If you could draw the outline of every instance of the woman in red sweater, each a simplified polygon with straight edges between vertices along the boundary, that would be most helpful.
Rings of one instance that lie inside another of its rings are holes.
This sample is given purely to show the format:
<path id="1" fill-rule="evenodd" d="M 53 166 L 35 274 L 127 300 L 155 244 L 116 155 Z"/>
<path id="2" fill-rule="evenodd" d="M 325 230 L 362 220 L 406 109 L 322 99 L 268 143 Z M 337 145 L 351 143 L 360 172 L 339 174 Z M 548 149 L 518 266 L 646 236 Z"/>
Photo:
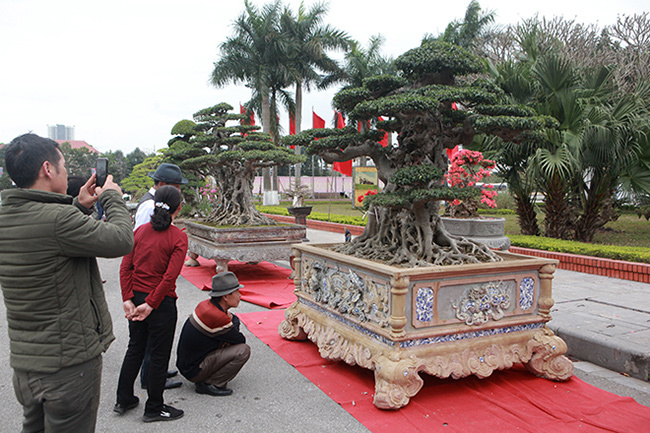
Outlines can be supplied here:
<path id="1" fill-rule="evenodd" d="M 123 258 L 120 269 L 120 282 L 126 317 L 129 321 L 129 343 L 123 362 L 118 383 L 117 402 L 113 411 L 122 414 L 138 405 L 139 400 L 134 394 L 134 383 L 140 369 L 148 343 L 151 351 L 147 388 L 148 397 L 145 407 L 143 421 L 147 422 L 173 420 L 183 416 L 183 411 L 164 404 L 163 394 L 169 360 L 177 321 L 176 294 L 176 280 L 181 271 L 188 247 L 187 235 L 171 223 L 181 210 L 181 193 L 175 186 L 163 186 L 156 191 L 154 199 L 155 207 L 150 223 L 140 226 L 134 233 L 134 247 L 131 253 Z"/>

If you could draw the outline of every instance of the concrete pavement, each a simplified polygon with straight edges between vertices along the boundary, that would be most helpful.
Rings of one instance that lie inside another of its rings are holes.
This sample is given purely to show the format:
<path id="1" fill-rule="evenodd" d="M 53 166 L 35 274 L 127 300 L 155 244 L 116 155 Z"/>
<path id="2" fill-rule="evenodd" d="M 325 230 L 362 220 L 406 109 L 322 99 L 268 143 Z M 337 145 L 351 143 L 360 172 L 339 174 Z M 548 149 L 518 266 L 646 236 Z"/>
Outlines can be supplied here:
<path id="1" fill-rule="evenodd" d="M 118 375 L 128 340 L 128 327 L 123 315 L 118 279 L 120 259 L 99 259 L 100 266 L 113 319 L 116 340 L 104 356 L 102 395 L 97 424 L 97 432 L 226 432 L 230 433 L 369 432 L 365 427 L 243 327 L 252 351 L 251 358 L 237 378 L 229 384 L 234 390 L 233 396 L 220 398 L 195 394 L 193 385 L 183 379 L 183 387 L 165 392 L 166 402 L 185 411 L 185 417 L 179 421 L 144 424 L 141 419 L 146 392 L 135 386 L 142 405 L 122 416 L 112 412 Z M 577 357 L 579 344 L 566 336 L 576 336 L 577 342 L 588 341 L 587 353 L 606 354 L 616 342 L 616 360 L 633 353 L 647 359 L 650 348 L 648 341 L 650 314 L 649 285 L 622 280 L 588 275 L 567 271 L 557 271 L 554 282 L 554 297 L 553 320 L 548 324 L 567 340 L 571 352 Z M 616 394 L 630 396 L 640 403 L 650 407 L 650 383 L 620 374 L 622 370 L 605 368 L 596 364 L 598 358 L 590 362 L 575 361 L 576 374 L 579 378 Z M 14 396 L 11 381 L 12 371 L 8 363 L 8 342 L 4 304 L 0 297 L 0 371 L 5 379 L 0 385 L 0 432 L 19 432 L 22 418 L 21 408 Z M 176 339 L 184 321 L 195 305 L 208 296 L 181 277 L 178 281 L 179 309 Z M 308 229 L 308 237 L 312 243 L 342 242 L 345 235 Z M 242 302 L 236 313 L 264 311 L 262 307 Z M 175 363 L 175 351 L 171 359 Z"/>

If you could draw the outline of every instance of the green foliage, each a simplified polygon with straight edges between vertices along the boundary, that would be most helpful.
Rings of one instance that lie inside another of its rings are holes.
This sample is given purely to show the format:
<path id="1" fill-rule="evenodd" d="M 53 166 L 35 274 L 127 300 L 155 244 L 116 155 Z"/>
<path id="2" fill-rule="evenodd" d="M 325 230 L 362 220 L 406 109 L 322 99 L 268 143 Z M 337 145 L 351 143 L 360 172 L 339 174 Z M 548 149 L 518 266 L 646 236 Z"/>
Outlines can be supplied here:
<path id="1" fill-rule="evenodd" d="M 68 175 L 79 175 L 87 178 L 91 176 L 91 171 L 95 166 L 98 155 L 90 151 L 84 147 L 73 149 L 69 142 L 65 142 L 60 145 L 60 149 L 65 159 Z M 110 165 L 108 170 L 111 170 Z"/>
<path id="2" fill-rule="evenodd" d="M 196 123 L 190 120 L 185 119 L 180 121 L 175 124 L 171 131 L 171 134 L 176 135 L 194 135 L 196 132 Z"/>
<path id="3" fill-rule="evenodd" d="M 148 175 L 149 172 L 155 171 L 158 166 L 162 161 L 163 155 L 159 153 L 148 157 L 141 163 L 136 165 L 131 173 L 124 179 L 120 185 L 123 191 L 132 195 L 135 201 L 138 201 L 153 185 L 153 180 Z"/>
<path id="4" fill-rule="evenodd" d="M 1 177 L 0 175 L 0 190 L 6 189 L 11 187 L 11 180 L 8 173 L 6 169 L 6 165 L 4 155 L 4 146 L 0 148 L 0 167 L 3 167 L 3 173 Z"/>
<path id="5" fill-rule="evenodd" d="M 401 77 L 390 75 L 379 75 L 370 77 L 363 80 L 363 86 L 371 92 L 383 94 L 400 88 L 408 84 L 407 80 Z"/>
<path id="6" fill-rule="evenodd" d="M 379 99 L 360 102 L 355 107 L 350 113 L 350 118 L 354 120 L 361 120 L 379 116 L 381 115 L 394 117 L 404 113 L 434 111 L 439 107 L 439 101 L 430 97 L 420 96 L 409 94 L 400 94 Z"/>
<path id="7" fill-rule="evenodd" d="M 426 74 L 440 74 L 447 73 L 455 75 L 464 75 L 482 72 L 484 68 L 483 63 L 468 51 L 451 43 L 441 42 L 424 41 L 422 46 L 408 51 L 397 58 L 395 62 L 396 67 L 401 70 L 406 78 L 414 78 Z"/>
<path id="8" fill-rule="evenodd" d="M 113 175 L 113 179 L 116 183 L 120 184 L 123 180 L 130 173 L 128 165 L 127 160 L 121 150 L 111 151 L 101 154 L 101 156 L 108 159 L 108 173 Z"/>
<path id="9" fill-rule="evenodd" d="M 610 259 L 646 263 L 650 263 L 650 248 L 634 247 L 627 247 L 608 245 L 593 244 L 549 238 L 544 237 L 517 235 L 508 235 L 513 246 L 566 253 L 606 258 Z"/>
<path id="10" fill-rule="evenodd" d="M 434 181 L 441 181 L 445 173 L 440 169 L 432 165 L 417 165 L 399 169 L 391 176 L 390 181 L 394 184 L 400 186 L 410 186 L 418 188 L 422 188 L 427 186 Z"/>

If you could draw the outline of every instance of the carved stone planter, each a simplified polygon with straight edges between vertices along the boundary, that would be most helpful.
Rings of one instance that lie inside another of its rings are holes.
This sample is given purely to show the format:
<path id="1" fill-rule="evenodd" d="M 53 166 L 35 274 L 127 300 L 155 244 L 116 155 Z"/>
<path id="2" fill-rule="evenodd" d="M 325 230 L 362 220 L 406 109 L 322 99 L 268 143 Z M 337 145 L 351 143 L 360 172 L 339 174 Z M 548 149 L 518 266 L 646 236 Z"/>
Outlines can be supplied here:
<path id="1" fill-rule="evenodd" d="M 461 236 L 485 244 L 492 249 L 507 250 L 510 246 L 510 239 L 504 235 L 504 230 L 505 218 L 460 218 L 440 217 L 446 230 L 451 234 L 455 236 Z"/>
<path id="2" fill-rule="evenodd" d="M 289 260 L 292 253 L 291 247 L 306 238 L 306 226 L 286 224 L 274 226 L 255 226 L 224 228 L 219 228 L 186 220 L 176 224 L 185 227 L 188 238 L 188 254 L 191 259 L 186 262 L 186 266 L 198 266 L 197 256 L 216 261 L 217 267 L 217 273 L 227 271 L 228 262 L 232 260 L 243 262 L 255 262 L 274 260 Z"/>
<path id="3" fill-rule="evenodd" d="M 295 281 L 297 300 L 285 313 L 285 320 L 279 325 L 279 333 L 283 338 L 299 340 L 308 338 L 318 345 L 322 357 L 339 360 L 373 370 L 375 377 L 374 405 L 383 409 L 397 409 L 404 406 L 421 389 L 423 382 L 418 373 L 423 372 L 441 378 L 451 377 L 458 379 L 473 374 L 482 378 L 489 376 L 494 370 L 507 368 L 521 362 L 534 374 L 553 380 L 566 380 L 573 375 L 573 363 L 564 356 L 567 344 L 546 327 L 552 306 L 551 283 L 557 261 L 517 255 L 505 252 L 498 253 L 506 260 L 496 263 L 418 268 L 398 268 L 337 253 L 328 249 L 331 245 L 301 245 L 294 246 Z"/>

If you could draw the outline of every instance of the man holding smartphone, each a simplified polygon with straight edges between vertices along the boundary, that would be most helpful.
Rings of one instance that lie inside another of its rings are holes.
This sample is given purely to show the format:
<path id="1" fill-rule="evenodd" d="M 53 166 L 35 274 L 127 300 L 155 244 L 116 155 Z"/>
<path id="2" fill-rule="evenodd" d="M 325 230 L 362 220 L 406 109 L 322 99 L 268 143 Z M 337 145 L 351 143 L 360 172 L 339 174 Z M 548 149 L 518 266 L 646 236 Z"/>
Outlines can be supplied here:
<path id="1" fill-rule="evenodd" d="M 18 188 L 2 190 L 3 205 L 0 209 L 0 282 L 5 302 L 10 342 L 10 364 L 14 370 L 13 383 L 17 399 L 23 407 L 23 431 L 49 431 L 94 432 L 100 396 L 102 356 L 114 339 L 111 319 L 107 305 L 96 257 L 114 258 L 128 254 L 133 246 L 133 235 L 129 213 L 123 201 L 120 187 L 108 175 L 104 187 L 96 187 L 94 174 L 81 188 L 78 197 L 74 199 L 67 195 L 67 172 L 64 158 L 56 142 L 33 134 L 26 134 L 16 138 L 5 147 L 6 169 Z M 102 204 L 106 212 L 106 223 L 88 217 L 96 200 Z"/>

